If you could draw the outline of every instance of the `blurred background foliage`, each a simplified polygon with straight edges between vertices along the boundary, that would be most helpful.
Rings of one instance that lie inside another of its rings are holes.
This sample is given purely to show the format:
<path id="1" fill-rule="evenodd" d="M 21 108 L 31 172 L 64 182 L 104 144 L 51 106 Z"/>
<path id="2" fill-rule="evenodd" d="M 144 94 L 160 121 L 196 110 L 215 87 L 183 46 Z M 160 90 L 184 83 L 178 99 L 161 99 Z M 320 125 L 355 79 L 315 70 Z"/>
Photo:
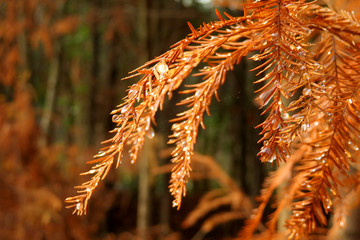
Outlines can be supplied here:
<path id="1" fill-rule="evenodd" d="M 125 160 L 118 170 L 113 170 L 95 193 L 90 203 L 88 215 L 80 217 L 72 215 L 70 210 L 64 208 L 64 199 L 74 194 L 73 186 L 80 184 L 86 178 L 78 174 L 89 169 L 85 162 L 90 160 L 100 146 L 100 142 L 109 137 L 107 132 L 114 127 L 109 114 L 114 107 L 121 102 L 131 81 L 120 81 L 131 70 L 163 52 L 190 32 L 187 21 L 196 26 L 216 19 L 214 8 L 236 15 L 241 15 L 240 1 L 234 0 L 31 0 L 0 0 L 0 204 L 0 239 L 80 239 L 216 239 L 236 236 L 251 208 L 258 193 L 266 171 L 256 158 L 258 134 L 254 127 L 262 121 L 253 98 L 253 73 L 249 73 L 253 63 L 245 60 L 230 75 L 219 93 L 221 102 L 213 102 L 211 109 L 212 116 L 205 119 L 206 131 L 200 131 L 196 148 L 199 153 L 212 156 L 217 161 L 199 154 L 193 164 L 194 173 L 180 211 L 171 208 L 171 200 L 168 190 L 169 170 L 169 148 L 166 143 L 170 130 L 169 120 L 179 111 L 175 105 L 182 96 L 175 95 L 158 115 L 155 138 L 148 141 L 138 162 L 132 165 Z M 145 167 L 141 168 L 142 158 L 147 158 Z M 187 82 L 196 82 L 197 78 L 190 78 Z"/>

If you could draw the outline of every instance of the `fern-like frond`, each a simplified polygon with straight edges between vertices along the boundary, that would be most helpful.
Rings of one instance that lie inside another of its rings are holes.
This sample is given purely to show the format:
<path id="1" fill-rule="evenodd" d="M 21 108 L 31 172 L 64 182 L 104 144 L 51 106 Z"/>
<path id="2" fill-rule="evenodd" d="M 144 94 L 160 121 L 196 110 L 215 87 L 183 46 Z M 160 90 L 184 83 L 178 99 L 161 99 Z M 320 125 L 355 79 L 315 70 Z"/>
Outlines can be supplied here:
<path id="1" fill-rule="evenodd" d="M 213 211 L 224 206 L 230 206 L 232 211 L 236 212 L 233 216 L 238 216 L 235 218 L 246 218 L 250 216 L 250 210 L 252 206 L 250 198 L 243 193 L 243 192 L 225 171 L 210 157 L 198 154 L 194 154 L 192 160 L 196 166 L 206 172 L 206 178 L 215 180 L 221 185 L 221 189 L 215 189 L 206 194 L 202 197 L 197 205 L 189 214 L 181 225 L 185 228 L 193 226 L 202 218 Z M 226 218 L 224 221 L 214 221 L 216 214 L 214 216 L 203 223 L 201 229 L 204 234 L 208 232 L 213 228 L 208 228 L 226 222 Z M 231 217 L 227 220 L 232 220 Z M 225 214 L 224 216 L 230 216 Z"/>
<path id="2" fill-rule="evenodd" d="M 296 132 L 306 119 L 291 118 L 291 112 L 287 109 L 287 105 L 284 101 L 294 96 L 298 90 L 305 85 L 309 85 L 309 76 L 315 74 L 316 66 L 308 49 L 308 43 L 304 40 L 307 40 L 312 31 L 302 19 L 302 10 L 308 6 L 302 1 L 261 1 L 258 3 L 254 3 L 252 7 L 257 7 L 254 13 L 258 15 L 255 22 L 254 20 L 249 27 L 258 29 L 258 44 L 256 48 L 259 52 L 250 58 L 256 61 L 262 61 L 264 62 L 253 70 L 261 69 L 256 75 L 266 74 L 254 83 L 263 83 L 262 87 L 256 91 L 259 95 L 258 98 L 261 108 L 265 108 L 262 114 L 268 113 L 266 120 L 257 127 L 262 127 L 261 133 L 263 136 L 259 142 L 263 142 L 263 146 L 259 152 L 260 160 L 264 162 L 275 162 L 278 164 L 289 156 L 290 145 Z"/>
<path id="3" fill-rule="evenodd" d="M 319 18 L 304 25 L 314 30 L 327 28 L 325 32 L 329 32 L 332 37 L 323 41 L 320 50 L 312 55 L 307 55 L 313 59 L 307 62 L 309 71 L 305 71 L 299 76 L 300 71 L 293 73 L 299 83 L 293 85 L 295 90 L 301 88 L 301 94 L 299 98 L 292 101 L 286 109 L 286 113 L 294 113 L 289 115 L 285 114 L 286 118 L 278 136 L 278 143 L 285 142 L 292 143 L 295 136 L 299 136 L 301 140 L 309 140 L 304 146 L 311 146 L 312 150 L 299 160 L 301 168 L 296 168 L 298 172 L 293 183 L 288 189 L 286 193 L 289 199 L 284 198 L 276 204 L 276 209 L 269 222 L 267 232 L 270 239 L 275 230 L 277 217 L 283 207 L 293 198 L 298 199 L 293 205 L 293 216 L 288 222 L 288 227 L 291 233 L 289 238 L 298 238 L 314 231 L 319 225 L 326 225 L 326 214 L 332 209 L 332 195 L 339 195 L 337 187 L 340 179 L 333 176 L 334 167 L 346 175 L 348 171 L 349 162 L 353 160 L 350 153 L 349 146 L 354 150 L 358 150 L 358 131 L 354 123 L 360 120 L 357 112 L 358 106 L 353 99 L 358 93 L 358 49 L 355 41 L 358 23 L 353 18 L 343 14 L 339 15 L 328 9 L 323 9 L 316 5 L 308 5 L 306 11 L 300 10 L 306 23 L 307 14 L 313 17 L 317 14 L 326 13 L 320 17 L 329 21 L 334 21 L 334 25 L 322 23 L 317 25 Z M 260 205 L 246 227 L 242 232 L 243 239 L 251 239 L 253 232 L 260 222 L 264 210 L 274 188 L 266 186 L 261 196 L 265 196 Z M 259 97 L 261 102 L 266 104 L 270 98 L 267 93 Z M 275 146 L 265 148 L 268 143 L 261 150 L 267 152 Z M 273 127 L 275 120 L 271 119 L 267 126 Z M 265 86 L 271 82 L 268 77 Z M 300 185 L 296 179 L 303 179 Z M 296 151 L 291 153 L 291 157 L 296 155 Z M 317 8 L 316 14 L 310 12 Z M 275 180 L 282 179 L 278 175 Z M 336 51 L 332 48 L 341 48 Z M 344 28 L 349 30 L 341 32 Z M 342 19 L 336 23 L 336 19 Z M 291 65 L 291 69 L 297 68 Z M 286 167 L 291 164 L 287 162 Z M 301 68 L 305 69 L 303 64 Z M 270 91 L 269 95 L 274 93 Z"/>
<path id="4" fill-rule="evenodd" d="M 188 37 L 172 46 L 172 49 L 132 72 L 131 77 L 141 76 L 140 80 L 129 88 L 128 93 L 121 105 L 111 113 L 113 122 L 118 126 L 110 132 L 115 136 L 103 142 L 106 146 L 95 155 L 95 159 L 88 163 L 94 164 L 91 170 L 82 174 L 92 176 L 90 180 L 77 187 L 79 195 L 65 199 L 78 215 L 86 214 L 87 203 L 100 180 L 104 179 L 115 161 L 117 166 L 121 163 L 121 159 L 125 145 L 129 145 L 131 162 L 135 161 L 142 146 L 146 135 L 152 135 L 151 124 L 157 111 L 161 109 L 166 97 L 171 97 L 173 91 L 177 89 L 198 64 L 213 55 L 216 50 L 226 43 L 249 34 L 249 29 L 242 29 L 240 25 L 227 33 L 222 33 L 221 28 L 231 25 L 236 26 L 247 19 L 247 16 L 237 18 L 229 16 L 227 21 L 218 14 L 220 21 L 205 24 L 196 30 L 189 23 L 192 33 Z M 174 152 L 174 162 L 180 162 L 178 172 L 184 166 L 179 178 L 173 177 L 171 189 L 175 197 L 174 205 L 180 205 L 182 195 L 185 195 L 185 185 L 190 173 L 190 165 L 189 161 L 197 133 L 194 127 L 200 124 L 201 118 L 194 119 L 187 123 L 192 128 L 191 132 L 186 131 L 184 136 L 178 136 L 177 145 L 179 150 L 183 151 L 184 160 L 180 157 L 176 157 Z M 223 81 L 224 73 L 235 60 L 225 60 L 219 66 L 211 78 L 215 81 L 214 86 L 219 85 L 219 80 Z M 197 106 L 199 115 L 205 110 L 214 91 L 208 88 L 208 92 L 204 92 L 202 104 Z M 190 145 L 181 146 L 185 135 L 187 140 L 191 139 Z M 214 37 L 208 36 L 215 33 Z M 195 43 L 196 47 L 190 45 Z M 234 59 L 240 56 L 236 55 Z"/>
<path id="5" fill-rule="evenodd" d="M 248 43 L 245 41 L 243 45 L 237 44 L 236 51 L 224 53 L 216 53 L 211 56 L 206 56 L 210 61 L 209 66 L 203 68 L 196 76 L 203 76 L 204 81 L 188 87 L 191 89 L 181 92 L 187 94 L 189 93 L 194 94 L 180 102 L 181 105 L 188 105 L 190 108 L 184 112 L 180 113 L 177 118 L 173 120 L 174 122 L 172 129 L 174 133 L 171 136 L 169 143 L 176 143 L 176 148 L 172 154 L 172 162 L 176 164 L 172 171 L 170 183 L 170 192 L 174 197 L 173 206 L 180 206 L 182 197 L 186 194 L 186 184 L 190 175 L 191 168 L 190 164 L 198 131 L 199 125 L 205 128 L 203 121 L 203 115 L 206 110 L 210 114 L 208 109 L 211 102 L 213 95 L 217 95 L 217 90 L 224 81 L 227 71 L 232 69 L 234 64 L 241 60 L 242 57 L 247 55 Z M 213 39 L 205 39 L 199 42 L 205 42 L 207 46 L 209 42 L 213 42 L 211 51 L 217 50 L 221 46 L 227 50 L 231 50 L 235 48 L 231 44 L 237 39 L 244 37 L 244 34 L 235 35 L 233 32 L 228 36 L 223 34 Z M 199 46 L 195 49 L 201 49 Z"/>
<path id="6" fill-rule="evenodd" d="M 359 55 L 350 44 L 334 36 L 330 36 L 324 40 L 324 46 L 322 49 L 320 61 L 324 66 L 324 76 L 316 80 L 313 85 L 317 86 L 316 91 L 312 92 L 314 99 L 314 105 L 316 106 L 311 113 L 311 119 L 313 131 L 317 132 L 317 136 L 308 142 L 313 148 L 312 152 L 306 155 L 302 161 L 302 165 L 301 172 L 307 171 L 306 182 L 305 180 L 294 198 L 300 199 L 293 203 L 293 214 L 287 223 L 291 232 L 291 236 L 296 238 L 314 231 L 319 224 L 323 226 L 327 225 L 327 220 L 326 215 L 331 211 L 333 204 L 333 197 L 340 195 L 338 187 L 342 185 L 338 177 L 333 176 L 336 169 L 346 176 L 349 170 L 349 166 L 353 160 L 350 150 L 360 148 L 355 144 L 359 142 L 359 127 L 355 124 L 360 122 L 360 117 L 358 113 L 360 109 L 359 94 L 360 81 L 359 72 L 360 68 Z"/>
<path id="7" fill-rule="evenodd" d="M 311 150 L 309 146 L 303 145 L 290 157 L 285 165 L 274 172 L 265 180 L 264 185 L 261 191 L 261 194 L 258 198 L 259 205 L 257 209 L 255 209 L 250 219 L 247 221 L 245 226 L 240 233 L 241 239 L 252 239 L 253 234 L 260 224 L 263 216 L 264 211 L 272 196 L 275 190 L 282 184 L 289 181 L 292 177 L 294 165 L 300 161 L 304 155 L 306 153 Z M 275 211 L 275 216 L 269 220 L 269 232 L 271 235 L 274 231 L 274 225 L 278 219 L 278 213 L 284 208 L 286 203 L 292 199 L 291 196 L 289 196 L 282 199 L 287 202 L 278 205 L 279 209 Z M 300 177 L 298 177 L 297 181 L 293 181 L 296 183 L 299 183 Z"/>
<path id="8" fill-rule="evenodd" d="M 350 39 L 360 35 L 360 25 L 359 21 L 354 14 L 343 10 L 338 12 L 335 11 L 329 8 L 320 6 L 315 4 L 309 6 L 308 11 L 304 12 L 304 20 L 311 24 L 311 27 L 317 29 L 324 31 L 324 30 L 329 32 L 341 38 L 345 38 L 348 43 L 354 44 L 353 39 Z"/>
<path id="9" fill-rule="evenodd" d="M 262 162 L 279 163 L 284 161 L 284 166 L 271 175 L 266 182 L 260 197 L 260 205 L 241 233 L 242 239 L 251 239 L 261 221 L 265 209 L 274 191 L 285 181 L 289 181 L 286 197 L 275 202 L 276 208 L 267 224 L 268 229 L 260 235 L 269 239 L 276 235 L 276 224 L 281 211 L 292 203 L 292 215 L 287 223 L 291 239 L 298 239 L 313 232 L 327 224 L 327 216 L 332 210 L 334 204 L 341 195 L 342 180 L 350 181 L 350 169 L 355 159 L 353 155 L 360 149 L 360 23 L 354 14 L 334 10 L 303 0 L 266 0 L 243 4 L 244 17 L 233 17 L 227 14 L 227 20 L 216 11 L 219 21 L 203 25 L 196 29 L 189 23 L 191 34 L 176 44 L 167 52 L 132 72 L 128 78 L 139 77 L 139 81 L 130 87 L 123 103 L 111 113 L 116 126 L 112 138 L 104 142 L 105 146 L 95 156 L 92 169 L 85 173 L 93 177 L 79 187 L 78 195 L 66 200 L 78 215 L 86 213 L 87 203 L 100 180 L 104 179 L 115 161 L 119 166 L 125 146 L 129 146 L 131 162 L 136 160 L 147 136 L 153 136 L 151 125 L 154 121 L 156 112 L 161 109 L 165 101 L 200 64 L 206 65 L 193 75 L 198 77 L 198 81 L 180 92 L 187 97 L 178 104 L 188 107 L 174 119 L 169 144 L 176 144 L 172 154 L 173 167 L 169 187 L 173 198 L 173 206 L 179 208 L 191 173 L 191 164 L 199 126 L 205 127 L 203 121 L 204 113 L 209 114 L 209 107 L 220 86 L 224 83 L 227 73 L 246 56 L 260 64 L 253 69 L 259 78 L 255 83 L 259 85 L 257 101 L 267 118 L 257 127 L 262 128 L 260 141 L 263 145 L 258 155 Z M 208 224 L 203 230 L 210 229 L 222 219 L 234 219 L 242 216 L 234 214 L 225 213 L 216 219 L 209 219 Z M 229 202 L 229 197 L 222 197 L 218 203 L 214 202 L 205 211 Z"/>

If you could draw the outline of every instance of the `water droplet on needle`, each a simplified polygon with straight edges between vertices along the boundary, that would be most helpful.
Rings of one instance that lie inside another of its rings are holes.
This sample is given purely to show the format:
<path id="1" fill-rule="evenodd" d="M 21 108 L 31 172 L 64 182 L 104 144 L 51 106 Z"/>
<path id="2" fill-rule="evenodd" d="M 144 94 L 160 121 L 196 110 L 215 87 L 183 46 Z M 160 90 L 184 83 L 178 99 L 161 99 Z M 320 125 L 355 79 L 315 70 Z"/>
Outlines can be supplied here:
<path id="1" fill-rule="evenodd" d="M 146 131 L 146 136 L 150 139 L 152 139 L 155 135 L 154 129 L 152 127 L 148 127 L 150 128 Z"/>

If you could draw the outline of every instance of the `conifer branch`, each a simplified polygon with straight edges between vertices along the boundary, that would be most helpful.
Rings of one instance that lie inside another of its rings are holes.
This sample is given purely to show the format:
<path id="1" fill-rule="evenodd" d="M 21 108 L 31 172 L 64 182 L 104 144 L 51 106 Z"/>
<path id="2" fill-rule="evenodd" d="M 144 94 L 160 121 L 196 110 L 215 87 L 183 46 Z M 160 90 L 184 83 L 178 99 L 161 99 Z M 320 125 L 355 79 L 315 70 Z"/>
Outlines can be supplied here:
<path id="1" fill-rule="evenodd" d="M 101 143 L 107 146 L 102 148 L 90 163 L 95 165 L 87 172 L 82 175 L 93 175 L 90 180 L 77 187 L 79 195 L 67 198 L 66 202 L 70 203 L 69 208 L 74 208 L 74 212 L 79 215 L 86 214 L 87 203 L 100 180 L 104 179 L 115 161 L 118 167 L 120 163 L 125 145 L 130 145 L 131 147 L 129 152 L 132 164 L 135 161 L 142 146 L 146 135 L 152 136 L 151 124 L 158 109 L 161 109 L 167 94 L 170 98 L 173 91 L 177 89 L 183 81 L 201 61 L 208 58 L 218 48 L 232 37 L 236 39 L 247 35 L 250 30 L 241 28 L 240 23 L 248 19 L 248 16 L 233 18 L 232 16 L 229 20 L 222 19 L 219 21 L 205 24 L 196 30 L 191 26 L 192 33 L 185 39 L 172 46 L 172 49 L 158 57 L 148 62 L 141 67 L 133 71 L 131 76 L 124 79 L 126 79 L 138 76 L 142 76 L 138 82 L 129 88 L 127 96 L 124 98 L 124 102 L 111 112 L 113 122 L 118 126 L 110 132 L 115 135 L 111 138 Z M 221 32 L 221 28 L 231 25 L 234 26 L 238 25 L 238 28 L 219 36 L 219 40 L 209 41 L 203 41 L 204 44 L 200 47 L 189 46 L 193 43 L 196 44 L 204 38 L 210 39 L 209 35 L 213 33 Z M 185 187 L 184 185 L 188 178 L 189 168 L 183 173 L 182 179 L 186 180 L 181 186 L 181 193 L 177 195 L 176 202 L 181 203 L 181 195 L 185 194 Z M 192 150 L 192 146 L 186 154 L 188 160 Z M 193 131 L 190 136 L 195 140 L 197 134 Z M 174 185 L 176 189 L 173 194 L 179 189 L 179 185 Z"/>
<path id="2" fill-rule="evenodd" d="M 296 131 L 303 120 L 291 119 L 291 112 L 287 109 L 283 99 L 288 99 L 293 96 L 302 87 L 308 83 L 310 74 L 315 74 L 315 65 L 308 50 L 305 41 L 312 32 L 309 28 L 306 23 L 302 21 L 301 15 L 293 14 L 303 7 L 304 1 L 264 1 L 267 3 L 259 4 L 262 8 L 257 8 L 255 12 L 259 15 L 251 27 L 257 27 L 260 34 L 259 45 L 256 50 L 261 51 L 250 58 L 256 61 L 266 61 L 253 70 L 261 69 L 257 74 L 266 73 L 264 77 L 254 83 L 266 83 L 260 89 L 255 92 L 259 93 L 258 100 L 261 108 L 267 106 L 262 114 L 268 113 L 266 120 L 257 127 L 262 127 L 261 133 L 263 136 L 258 142 L 263 142 L 263 146 L 259 152 L 260 160 L 264 162 L 276 162 L 285 161 L 289 154 L 290 150 L 289 146 L 293 139 L 293 135 Z M 295 123 L 299 123 L 294 127 L 290 126 Z M 292 132 L 288 129 L 292 127 Z"/>
<path id="3" fill-rule="evenodd" d="M 333 203 L 332 198 L 339 195 L 338 185 L 341 185 L 338 177 L 335 177 L 333 173 L 336 167 L 345 177 L 348 174 L 350 162 L 354 161 L 350 153 L 350 148 L 354 147 L 358 150 L 356 143 L 360 140 L 359 135 L 353 134 L 352 125 L 348 124 L 350 116 L 351 121 L 360 122 L 360 116 L 352 114 L 359 108 L 358 101 L 360 82 L 359 74 L 360 66 L 358 61 L 353 59 L 358 59 L 358 53 L 354 52 L 350 44 L 345 43 L 336 37 L 332 36 L 324 41 L 325 46 L 322 50 L 322 57 L 320 60 L 325 67 L 325 71 L 326 75 L 317 82 L 318 88 L 313 94 L 317 107 L 312 114 L 314 126 L 310 126 L 317 132 L 317 136 L 313 140 L 309 142 L 313 147 L 313 151 L 302 160 L 303 167 L 302 171 L 307 171 L 306 179 L 297 193 L 294 199 L 303 199 L 293 203 L 293 215 L 288 222 L 288 227 L 291 232 L 291 237 L 299 238 L 299 237 L 315 230 L 318 223 L 324 226 L 327 225 L 326 214 L 330 213 Z M 322 91 L 324 87 L 328 90 Z"/>
<path id="4" fill-rule="evenodd" d="M 217 90 L 222 83 L 224 82 L 227 71 L 231 69 L 235 63 L 239 61 L 242 57 L 247 55 L 247 44 L 242 47 L 238 46 L 235 52 L 224 54 L 224 52 L 208 58 L 212 59 L 215 58 L 217 65 L 210 67 L 203 68 L 197 76 L 205 75 L 204 82 L 189 86 L 191 89 L 183 91 L 182 93 L 193 93 L 193 95 L 183 100 L 180 104 L 191 106 L 188 110 L 179 114 L 174 123 L 172 129 L 174 133 L 171 136 L 169 143 L 175 143 L 176 147 L 172 154 L 172 162 L 176 164 L 172 171 L 170 183 L 170 192 L 174 197 L 173 206 L 180 208 L 182 196 L 186 195 L 186 184 L 190 176 L 191 167 L 190 164 L 191 156 L 193 153 L 199 126 L 200 125 L 205 128 L 203 121 L 203 115 L 205 111 L 209 112 L 208 108 L 211 102 L 212 97 L 215 93 L 217 97 Z M 222 35 L 222 38 L 215 38 L 214 46 L 224 45 L 229 38 L 224 38 Z M 238 37 L 240 38 L 241 36 L 232 35 L 231 38 Z M 222 58 L 226 58 L 223 60 L 219 60 Z M 215 61 L 212 61 L 213 65 Z M 212 40 L 205 41 L 208 42 Z"/>
<path id="5" fill-rule="evenodd" d="M 285 165 L 274 172 L 265 180 L 264 185 L 261 191 L 261 194 L 258 198 L 259 205 L 257 209 L 255 209 L 250 219 L 247 221 L 245 226 L 240 233 L 241 239 L 251 239 L 254 232 L 260 224 L 264 211 L 272 196 L 275 190 L 283 183 L 289 181 L 292 177 L 292 172 L 295 164 L 301 160 L 305 153 L 311 150 L 309 146 L 303 145 L 290 157 Z M 275 216 L 273 220 L 269 220 L 269 233 L 274 232 L 272 227 L 273 223 L 277 221 L 277 217 Z M 276 211 L 281 211 L 282 207 L 280 204 L 276 204 L 280 209 Z M 288 198 L 283 198 L 289 201 L 288 199 L 292 199 L 290 195 Z M 299 181 L 293 181 L 298 183 Z M 300 179 L 302 178 L 298 177 L 300 181 Z M 278 213 L 273 213 L 276 215 Z"/>
<path id="6" fill-rule="evenodd" d="M 88 201 L 100 181 L 104 179 L 115 161 L 117 166 L 120 164 L 124 148 L 129 145 L 131 162 L 135 162 L 147 136 L 153 136 L 151 124 L 155 122 L 156 111 L 161 110 L 167 96 L 171 99 L 172 92 L 178 89 L 186 78 L 201 64 L 207 65 L 192 75 L 203 78 L 180 93 L 189 95 L 178 105 L 186 105 L 188 109 L 178 114 L 173 123 L 169 144 L 175 144 L 175 149 L 172 153 L 172 161 L 175 165 L 172 170 L 169 189 L 174 198 L 173 206 L 180 208 L 182 197 L 186 195 L 186 184 L 190 178 L 191 162 L 199 126 L 205 127 L 203 121 L 204 113 L 209 114 L 209 107 L 214 95 L 218 99 L 217 91 L 224 82 L 227 73 L 245 57 L 261 63 L 253 69 L 260 78 L 254 82 L 262 85 L 257 91 L 257 100 L 266 118 L 258 127 L 262 128 L 260 141 L 263 145 L 258 155 L 262 162 L 279 163 L 284 162 L 285 166 L 271 175 L 265 183 L 260 198 L 260 205 L 241 233 L 243 239 L 251 239 L 263 216 L 264 211 L 273 193 L 281 183 L 287 180 L 292 182 L 286 189 L 288 197 L 275 202 L 277 208 L 268 222 L 265 234 L 269 238 L 277 235 L 275 226 L 280 212 L 292 202 L 292 215 L 287 223 L 291 239 L 297 239 L 310 234 L 328 223 L 326 218 L 332 211 L 333 206 L 343 194 L 341 180 L 351 180 L 350 167 L 356 160 L 353 155 L 360 147 L 360 48 L 359 40 L 360 24 L 355 15 L 342 11 L 337 12 L 327 7 L 303 0 L 266 0 L 243 4 L 244 17 L 235 17 L 225 14 L 226 19 L 216 10 L 219 21 L 203 25 L 196 29 L 189 23 L 191 33 L 184 39 L 172 46 L 170 50 L 133 71 L 128 78 L 139 77 L 139 81 L 130 87 L 124 101 L 111 113 L 116 127 L 112 131 L 113 137 L 102 143 L 106 146 L 98 152 L 90 163 L 95 165 L 84 175 L 91 175 L 91 179 L 78 187 L 78 195 L 66 200 L 78 215 L 85 214 Z M 241 216 L 224 213 L 225 218 L 236 218 Z M 209 220 L 209 230 L 215 220 Z"/>

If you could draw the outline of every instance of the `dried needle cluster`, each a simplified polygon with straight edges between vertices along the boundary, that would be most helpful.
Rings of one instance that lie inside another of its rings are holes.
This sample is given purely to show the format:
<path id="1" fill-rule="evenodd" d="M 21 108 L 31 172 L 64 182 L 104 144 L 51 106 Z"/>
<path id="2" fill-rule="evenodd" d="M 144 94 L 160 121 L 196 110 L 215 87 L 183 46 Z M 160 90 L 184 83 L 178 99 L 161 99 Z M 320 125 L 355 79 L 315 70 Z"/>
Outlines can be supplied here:
<path id="1" fill-rule="evenodd" d="M 100 180 L 105 178 L 114 161 L 119 165 L 125 145 L 130 146 L 131 162 L 135 161 L 147 135 L 153 135 L 151 126 L 157 111 L 161 109 L 166 97 L 171 98 L 172 92 L 179 88 L 185 78 L 189 76 L 200 63 L 206 65 L 193 75 L 200 77 L 198 83 L 189 86 L 181 93 L 187 96 L 179 104 L 188 106 L 187 110 L 178 114 L 174 120 L 169 143 L 176 146 L 172 154 L 173 166 L 170 183 L 170 191 L 174 198 L 173 206 L 180 208 L 182 197 L 186 195 L 186 184 L 189 179 L 191 170 L 191 160 L 200 124 L 204 129 L 203 116 L 206 111 L 209 115 L 209 106 L 214 95 L 218 98 L 217 91 L 226 78 L 226 73 L 245 56 L 260 63 L 254 70 L 259 78 L 255 83 L 260 84 L 257 101 L 267 117 L 258 127 L 262 128 L 260 141 L 263 145 L 258 154 L 262 162 L 278 163 L 286 162 L 285 166 L 273 174 L 265 184 L 260 199 L 260 205 L 241 233 L 242 239 L 250 239 L 260 222 L 265 207 L 275 189 L 284 181 L 288 181 L 287 197 L 277 202 L 277 208 L 268 224 L 267 232 L 270 239 L 276 232 L 276 224 L 281 210 L 288 206 L 292 207 L 292 214 L 287 223 L 289 238 L 297 239 L 316 231 L 319 227 L 327 225 L 327 214 L 333 211 L 334 200 L 341 202 L 338 197 L 359 182 L 355 179 L 357 175 L 350 172 L 350 168 L 357 169 L 354 153 L 359 150 L 360 140 L 360 53 L 359 45 L 360 24 L 354 15 L 343 11 L 339 12 L 304 0 L 267 0 L 244 4 L 244 17 L 233 17 L 227 14 L 225 19 L 217 12 L 219 21 L 208 23 L 196 29 L 189 24 L 192 33 L 176 44 L 167 52 L 133 71 L 130 77 L 141 76 L 140 81 L 129 88 L 123 103 L 112 112 L 113 121 L 116 125 L 112 138 L 104 142 L 105 146 L 90 163 L 94 164 L 91 170 L 85 173 L 91 175 L 91 179 L 79 186 L 79 194 L 66 200 L 78 215 L 86 213 L 87 203 Z M 343 186 L 342 181 L 354 183 Z"/>

